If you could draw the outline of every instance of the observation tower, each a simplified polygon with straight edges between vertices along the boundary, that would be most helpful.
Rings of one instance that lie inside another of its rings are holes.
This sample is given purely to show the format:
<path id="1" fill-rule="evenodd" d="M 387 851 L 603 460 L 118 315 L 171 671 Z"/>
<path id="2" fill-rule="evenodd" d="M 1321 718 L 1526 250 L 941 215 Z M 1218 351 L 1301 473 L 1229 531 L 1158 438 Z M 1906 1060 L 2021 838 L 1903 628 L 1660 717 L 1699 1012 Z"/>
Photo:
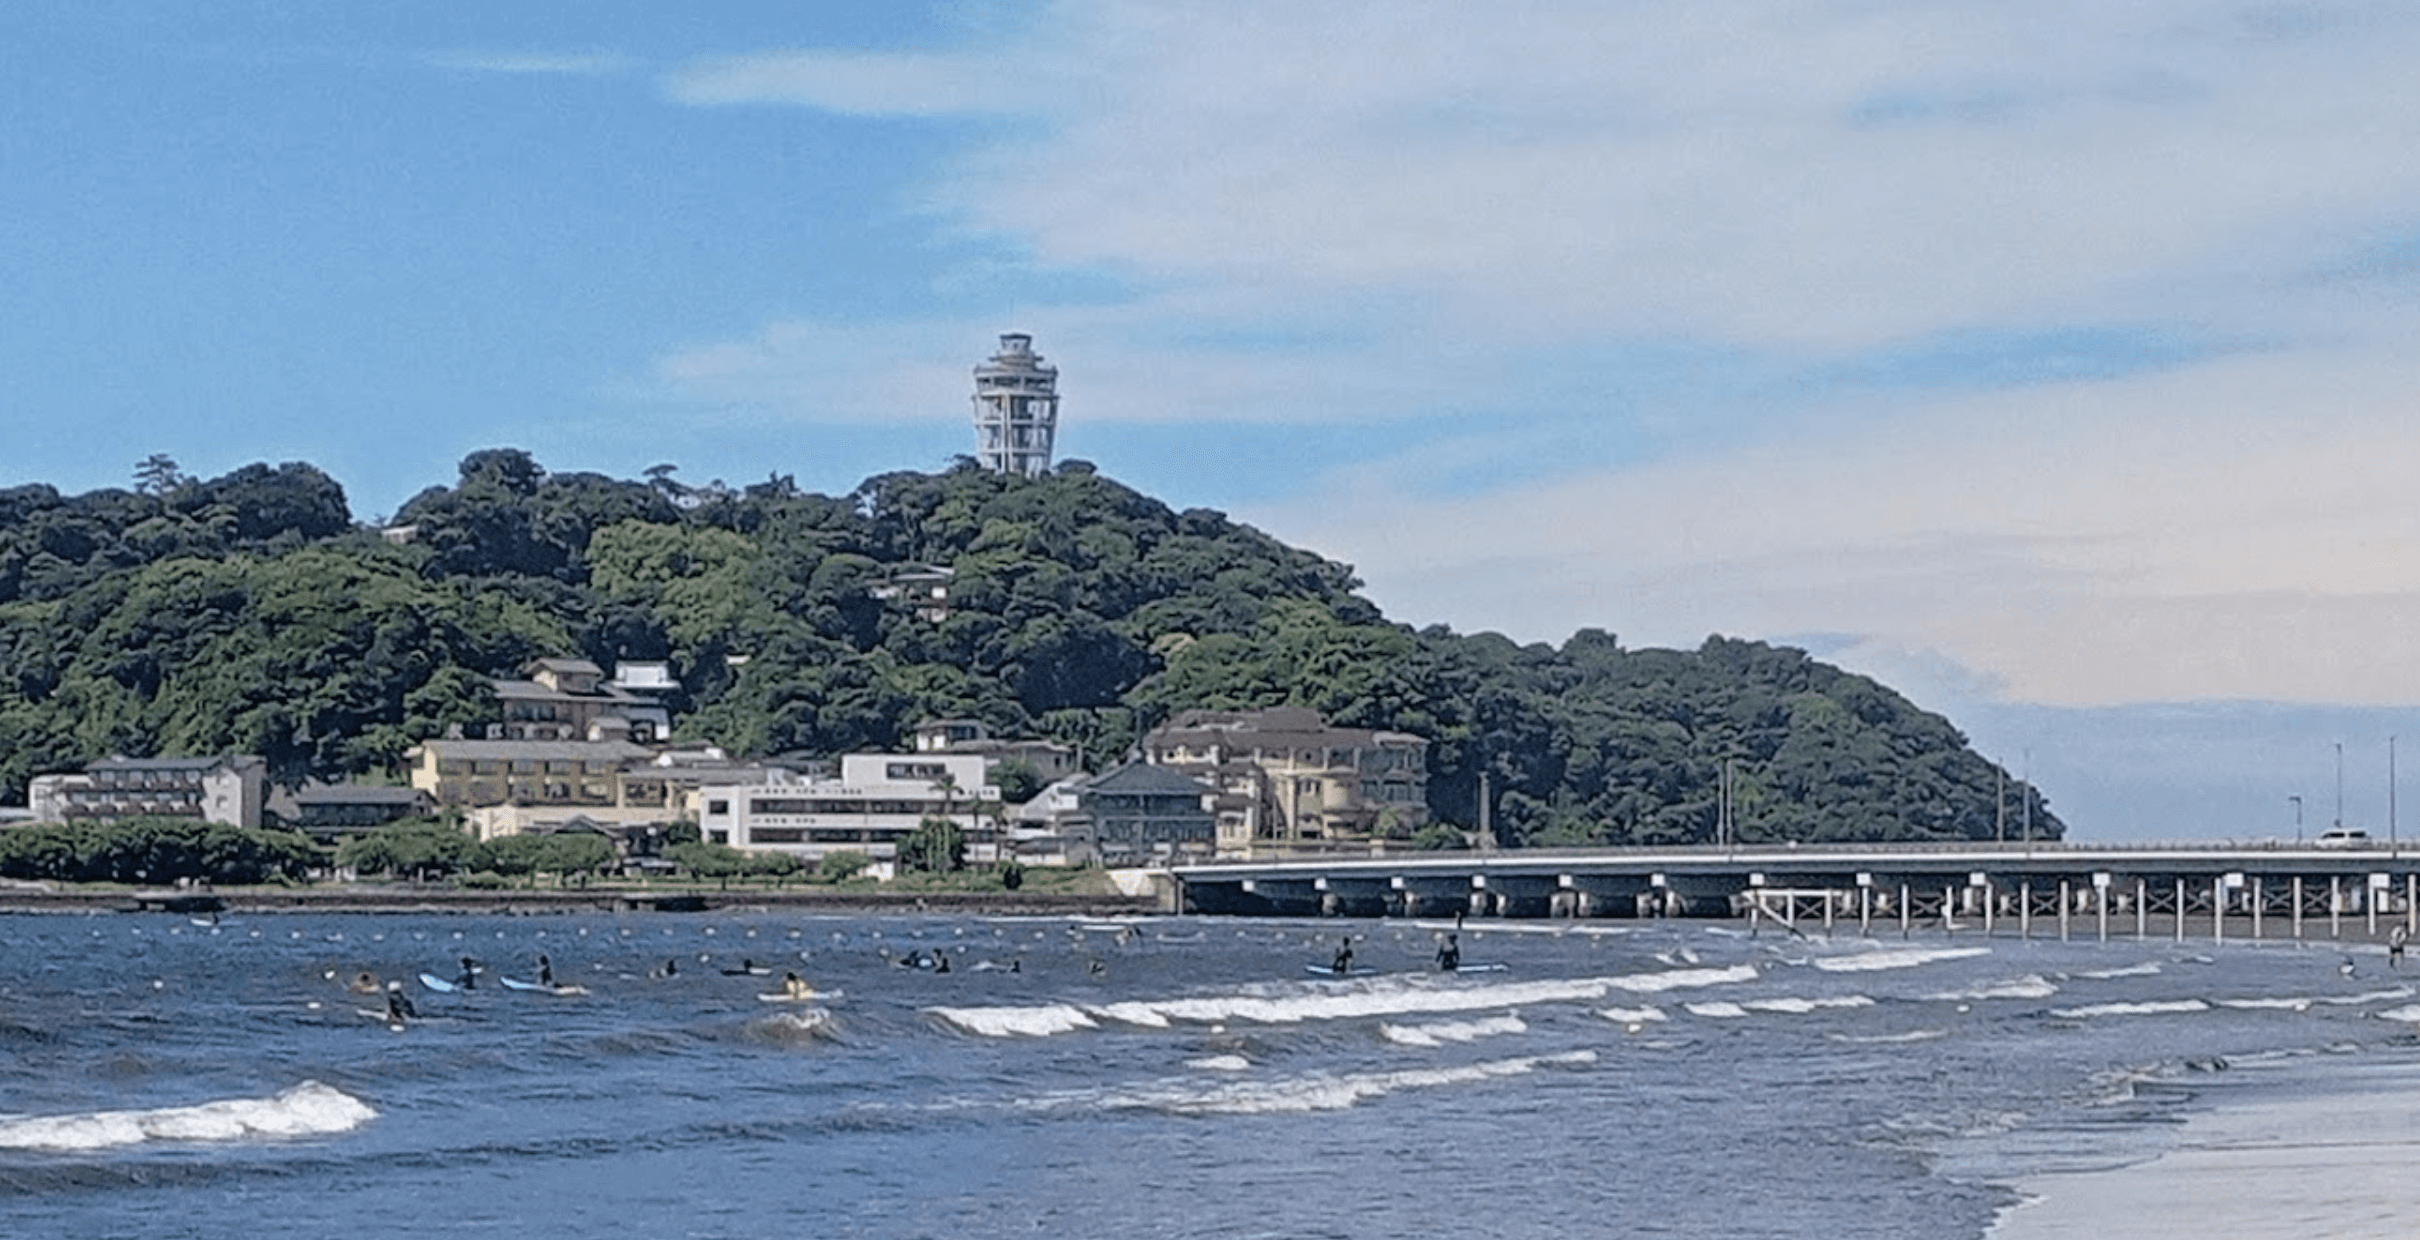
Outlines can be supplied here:
<path id="1" fill-rule="evenodd" d="M 975 369 L 974 415 L 977 432 L 977 458 L 983 469 L 1033 478 L 1051 469 L 1057 415 L 1056 368 L 1045 364 L 1032 348 L 1032 336 L 1022 333 L 1003 333 L 1000 338 L 1000 351 Z"/>

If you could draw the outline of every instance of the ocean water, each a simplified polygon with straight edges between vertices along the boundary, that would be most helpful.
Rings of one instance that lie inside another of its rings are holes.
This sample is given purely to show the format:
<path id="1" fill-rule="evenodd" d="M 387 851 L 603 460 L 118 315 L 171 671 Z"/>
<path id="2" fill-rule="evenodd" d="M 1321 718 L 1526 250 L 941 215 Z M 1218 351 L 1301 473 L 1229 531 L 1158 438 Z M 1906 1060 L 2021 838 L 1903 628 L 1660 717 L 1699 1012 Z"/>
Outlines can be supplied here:
<path id="1" fill-rule="evenodd" d="M 2053 1235 L 2263 1234 L 2248 1206 L 2218 1204 L 2262 1167 L 2301 1167 L 2277 1219 L 2398 1218 L 2413 1194 L 2376 1169 L 2412 1153 L 2420 993 L 2378 950 L 2333 944 L 2027 941 L 1966 934 L 1804 937 L 1724 923 L 1476 923 L 1462 930 L 1464 961 L 1502 969 L 1442 976 L 1428 966 L 1444 924 L 1175 918 L 1116 923 L 994 918 L 840 918 L 720 913 L 546 917 L 241 915 L 208 925 L 172 915 L 0 916 L 0 1236 L 259 1237 L 401 1228 L 488 1237 L 1369 1237 L 1762 1236 L 1959 1237 Z M 421 1018 L 390 1027 L 361 973 L 406 982 Z M 454 975 L 464 954 L 485 966 L 473 992 L 436 994 L 416 974 Z M 512 992 L 543 951 L 575 994 Z M 1348 932 L 1366 976 L 1312 976 Z M 765 1002 L 788 969 L 819 988 L 808 1003 Z M 899 962 L 940 950 L 947 974 Z"/>

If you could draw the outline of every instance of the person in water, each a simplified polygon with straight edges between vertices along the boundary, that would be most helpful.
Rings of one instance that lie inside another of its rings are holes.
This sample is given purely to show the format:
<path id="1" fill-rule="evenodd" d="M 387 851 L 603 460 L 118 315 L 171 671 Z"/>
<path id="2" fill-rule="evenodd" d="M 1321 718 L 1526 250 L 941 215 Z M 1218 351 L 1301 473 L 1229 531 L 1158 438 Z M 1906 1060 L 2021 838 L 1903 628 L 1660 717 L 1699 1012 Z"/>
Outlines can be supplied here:
<path id="1" fill-rule="evenodd" d="M 351 983 L 351 990 L 357 994 L 374 994 L 379 992 L 380 986 L 377 977 L 369 971 L 365 970 L 358 973 Z"/>
<path id="2" fill-rule="evenodd" d="M 1354 955 L 1349 934 L 1335 953 L 1331 967 L 1331 972 L 1341 975 L 1350 971 Z"/>
<path id="3" fill-rule="evenodd" d="M 2408 933 L 2405 926 L 2397 925 L 2391 930 L 2388 943 L 2388 954 L 2391 967 L 2399 968 L 2407 947 Z"/>
<path id="4" fill-rule="evenodd" d="M 542 952 L 538 957 L 538 969 L 537 980 L 540 985 L 550 987 L 554 985 L 554 980 L 549 957 Z"/>
<path id="5" fill-rule="evenodd" d="M 951 972 L 949 961 L 945 954 L 937 950 L 932 953 L 933 961 L 933 971 L 938 974 Z"/>
<path id="6" fill-rule="evenodd" d="M 795 971 L 786 971 L 784 975 L 784 992 L 787 998 L 794 1000 L 804 1000 L 812 997 L 814 993 L 812 986 L 798 975 Z"/>
<path id="7" fill-rule="evenodd" d="M 463 990 L 474 989 L 478 967 L 472 958 L 465 956 L 460 958 L 461 970 L 456 980 L 456 985 Z"/>
<path id="8" fill-rule="evenodd" d="M 1444 943 L 1439 946 L 1436 959 L 1437 967 L 1442 971 L 1457 971 L 1460 963 L 1460 952 L 1458 942 L 1458 935 L 1449 933 Z"/>
<path id="9" fill-rule="evenodd" d="M 386 994 L 387 1017 L 390 1023 L 400 1023 L 408 1018 L 417 1018 L 419 1014 L 409 998 L 404 992 L 401 982 L 390 982 L 387 987 Z"/>

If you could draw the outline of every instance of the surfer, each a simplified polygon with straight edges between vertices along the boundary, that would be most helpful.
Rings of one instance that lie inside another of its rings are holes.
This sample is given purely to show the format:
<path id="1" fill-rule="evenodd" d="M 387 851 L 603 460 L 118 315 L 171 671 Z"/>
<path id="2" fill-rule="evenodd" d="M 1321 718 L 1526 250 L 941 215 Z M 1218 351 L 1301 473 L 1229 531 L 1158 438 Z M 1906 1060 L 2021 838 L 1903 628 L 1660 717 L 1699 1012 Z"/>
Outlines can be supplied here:
<path id="1" fill-rule="evenodd" d="M 2408 933 L 2405 926 L 2396 925 L 2390 933 L 2388 944 L 2388 954 L 2391 967 L 2399 968 L 2405 953 L 2408 940 Z"/>
<path id="2" fill-rule="evenodd" d="M 1438 949 L 1436 957 L 1437 968 L 1441 971 L 1457 971 L 1460 965 L 1460 951 L 1458 943 L 1458 934 L 1449 933 Z"/>
<path id="3" fill-rule="evenodd" d="M 933 971 L 938 974 L 944 974 L 950 972 L 950 964 L 947 955 L 936 949 L 932 954 L 933 964 Z"/>
<path id="4" fill-rule="evenodd" d="M 465 956 L 460 958 L 461 969 L 455 983 L 461 990 L 475 989 L 475 980 L 478 968 L 472 958 Z"/>
<path id="5" fill-rule="evenodd" d="M 546 954 L 540 953 L 538 957 L 538 966 L 537 979 L 540 986 L 553 987 L 554 981 L 550 959 Z"/>
<path id="6" fill-rule="evenodd" d="M 798 975 L 795 971 L 786 971 L 784 975 L 784 993 L 790 1000 L 804 1000 L 812 997 L 814 993 L 812 986 Z"/>
<path id="7" fill-rule="evenodd" d="M 380 989 L 379 981 L 373 973 L 364 969 L 356 975 L 349 987 L 355 994 L 377 994 Z"/>
<path id="8" fill-rule="evenodd" d="M 1348 973 L 1352 965 L 1354 953 L 1351 944 L 1351 937 L 1347 935 L 1335 954 L 1331 967 L 1331 972 L 1341 975 Z"/>
<path id="9" fill-rule="evenodd" d="M 662 976 L 668 978 L 677 976 L 677 958 L 668 958 L 662 970 Z"/>
<path id="10" fill-rule="evenodd" d="M 419 1014 L 409 998 L 404 992 L 400 981 L 388 983 L 386 994 L 387 1017 L 390 1023 L 401 1023 L 408 1018 L 417 1018 Z"/>

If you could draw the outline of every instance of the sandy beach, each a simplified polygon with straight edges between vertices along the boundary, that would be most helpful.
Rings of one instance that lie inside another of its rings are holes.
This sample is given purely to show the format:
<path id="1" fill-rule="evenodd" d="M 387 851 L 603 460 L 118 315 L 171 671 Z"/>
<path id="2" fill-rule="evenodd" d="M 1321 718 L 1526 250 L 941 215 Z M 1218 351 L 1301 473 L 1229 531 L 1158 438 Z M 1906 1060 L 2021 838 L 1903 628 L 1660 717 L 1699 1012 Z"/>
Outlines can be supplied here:
<path id="1" fill-rule="evenodd" d="M 2236 1067 L 2186 1119 L 2173 1149 L 2149 1161 L 2115 1169 L 2034 1176 L 2015 1185 L 2028 1201 L 2002 1217 L 1993 1240 L 2045 1240 L 2090 1235 L 2107 1239 L 2183 1237 L 2216 1240 L 2238 1237 L 2312 1236 L 2340 1240 L 2399 1239 L 2420 1232 L 2420 1063 L 2360 1056 L 2320 1056 Z"/>

